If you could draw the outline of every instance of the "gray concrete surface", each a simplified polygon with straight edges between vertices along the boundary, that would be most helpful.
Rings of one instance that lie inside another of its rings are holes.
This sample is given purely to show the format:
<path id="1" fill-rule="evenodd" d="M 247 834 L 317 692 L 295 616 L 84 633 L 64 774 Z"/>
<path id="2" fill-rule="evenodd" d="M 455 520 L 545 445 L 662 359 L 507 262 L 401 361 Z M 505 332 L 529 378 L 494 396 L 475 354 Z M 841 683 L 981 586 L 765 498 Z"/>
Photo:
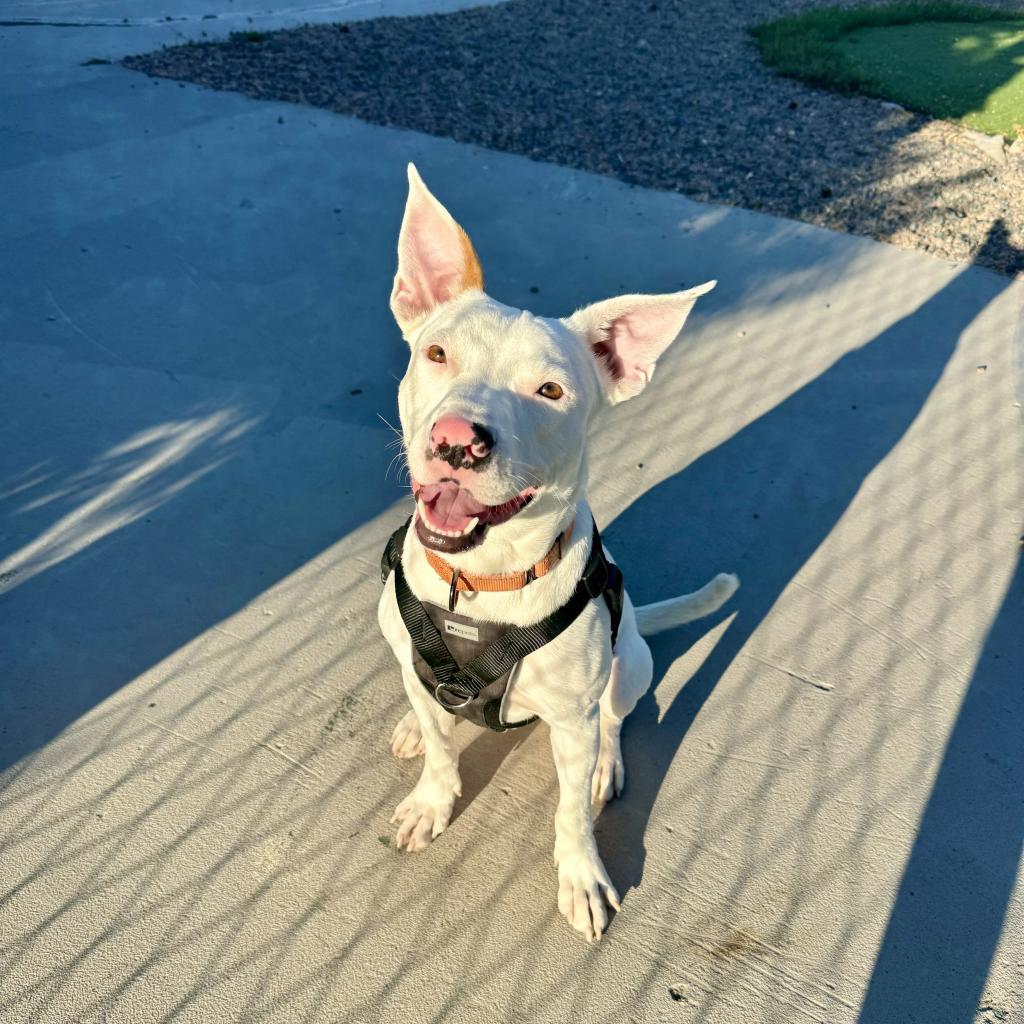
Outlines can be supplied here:
<path id="1" fill-rule="evenodd" d="M 714 208 L 576 172 L 312 111 L 162 83 L 80 61 L 158 45 L 161 25 L 128 28 L 0 27 L 0 190 L 4 203 L 0 274 L 0 631 L 0 1019 L 6 1022 L 409 1021 L 961 1022 L 1022 1020 L 1021 780 L 1024 575 L 1019 567 L 1022 478 L 1012 336 L 1024 303 L 1024 286 L 993 274 L 743 211 Z M 585 947 L 556 914 L 550 852 L 555 783 L 544 727 L 500 738 L 464 731 L 466 791 L 451 829 L 423 856 L 396 855 L 387 819 L 418 771 L 389 757 L 386 739 L 405 702 L 373 620 L 379 547 L 407 509 L 388 444 L 404 350 L 386 306 L 409 158 L 469 229 L 497 298 L 555 314 L 608 294 L 720 279 L 644 398 L 619 408 L 594 438 L 594 502 L 638 600 L 674 594 L 719 569 L 737 569 L 745 586 L 726 614 L 657 639 L 657 686 L 625 731 L 627 793 L 600 818 L 598 842 L 625 904 L 600 946 Z"/>

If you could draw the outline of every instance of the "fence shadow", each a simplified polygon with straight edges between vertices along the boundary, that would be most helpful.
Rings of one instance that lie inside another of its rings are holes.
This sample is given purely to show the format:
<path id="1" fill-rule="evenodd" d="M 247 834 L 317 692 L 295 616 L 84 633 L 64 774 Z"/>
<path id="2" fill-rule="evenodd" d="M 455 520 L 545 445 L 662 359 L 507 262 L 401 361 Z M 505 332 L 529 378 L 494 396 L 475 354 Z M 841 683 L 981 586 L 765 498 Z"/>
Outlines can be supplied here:
<path id="1" fill-rule="evenodd" d="M 963 1024 L 975 1021 L 1019 869 L 1024 833 L 1024 810 L 1019 783 L 1019 763 L 1006 759 L 1024 749 L 1024 709 L 1018 667 L 1024 663 L 1024 565 L 1018 562 L 1015 576 L 979 656 L 978 663 L 954 725 L 904 873 L 861 1010 L 859 1024 L 890 1024 L 894 1021 Z M 994 996 L 992 1008 L 998 1016 L 1007 1012 Z"/>
<path id="2" fill-rule="evenodd" d="M 604 832 L 631 836 L 631 843 L 607 843 L 601 850 L 613 879 L 624 891 L 638 885 L 644 877 L 646 848 L 632 838 L 646 835 L 651 814 L 673 760 L 686 756 L 685 737 L 724 673 L 756 633 L 784 590 L 831 532 L 867 478 L 898 443 L 924 406 L 966 328 L 1010 282 L 964 270 L 924 303 L 719 446 L 640 497 L 606 529 L 609 545 L 627 568 L 632 564 L 685 566 L 687 580 L 699 581 L 722 569 L 738 569 L 743 581 L 739 595 L 717 616 L 720 623 L 734 613 L 711 652 L 660 717 L 655 687 L 675 660 L 709 629 L 707 621 L 652 639 L 656 683 L 626 724 L 623 741 L 627 773 L 626 798 L 605 810 Z M 861 1020 L 868 1022 L 969 1020 L 984 980 L 1014 879 L 1019 849 L 1019 796 L 1008 813 L 1007 766 L 987 760 L 987 750 L 1019 750 L 1022 720 L 995 707 L 1007 680 L 998 660 L 1020 643 L 1021 588 L 1019 575 L 991 636 L 949 748 L 900 892 Z M 962 850 L 962 860 L 992 875 L 987 882 L 966 887 L 960 872 L 950 872 L 947 848 Z M 630 587 L 639 603 L 665 595 L 645 593 L 643 581 Z M 1006 244 L 1000 222 L 990 228 L 988 245 Z M 970 952 L 957 945 L 960 925 L 972 933 Z M 961 958 L 956 973 L 942 966 L 954 954 Z"/>

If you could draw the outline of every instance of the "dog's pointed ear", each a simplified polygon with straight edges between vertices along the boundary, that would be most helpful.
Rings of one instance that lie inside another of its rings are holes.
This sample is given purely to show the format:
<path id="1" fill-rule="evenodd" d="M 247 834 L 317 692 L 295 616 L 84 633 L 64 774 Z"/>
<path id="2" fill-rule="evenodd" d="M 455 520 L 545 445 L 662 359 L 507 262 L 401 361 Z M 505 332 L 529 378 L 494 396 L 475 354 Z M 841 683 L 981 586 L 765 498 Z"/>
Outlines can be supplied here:
<path id="1" fill-rule="evenodd" d="M 614 404 L 635 396 L 645 387 L 653 374 L 657 360 L 679 334 L 697 298 L 711 290 L 717 282 L 711 281 L 685 291 L 662 295 L 627 295 L 595 303 L 573 314 L 565 322 L 574 330 L 582 334 L 598 362 L 609 401 Z"/>
<path id="2" fill-rule="evenodd" d="M 390 301 L 392 312 L 404 334 L 431 310 L 469 289 L 483 289 L 483 277 L 478 258 L 467 235 L 445 208 L 427 189 L 414 165 L 410 163 L 408 167 L 409 191 L 398 243 L 398 266 Z"/>

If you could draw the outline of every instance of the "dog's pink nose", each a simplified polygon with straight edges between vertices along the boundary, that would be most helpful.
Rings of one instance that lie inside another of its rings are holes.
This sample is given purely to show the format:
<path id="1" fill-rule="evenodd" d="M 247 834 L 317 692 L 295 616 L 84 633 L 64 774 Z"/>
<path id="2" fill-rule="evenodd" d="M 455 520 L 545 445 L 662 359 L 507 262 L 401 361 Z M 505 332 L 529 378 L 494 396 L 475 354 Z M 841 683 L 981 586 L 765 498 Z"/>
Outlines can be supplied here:
<path id="1" fill-rule="evenodd" d="M 491 452 L 495 443 L 493 434 L 484 426 L 454 415 L 446 415 L 436 421 L 430 433 L 430 455 L 448 463 L 453 469 L 466 468 L 480 468 Z"/>
<path id="2" fill-rule="evenodd" d="M 473 424 L 467 420 L 453 415 L 446 415 L 435 422 L 430 434 L 430 439 L 432 447 L 438 447 L 442 445 L 469 447 L 474 443 L 476 436 Z"/>

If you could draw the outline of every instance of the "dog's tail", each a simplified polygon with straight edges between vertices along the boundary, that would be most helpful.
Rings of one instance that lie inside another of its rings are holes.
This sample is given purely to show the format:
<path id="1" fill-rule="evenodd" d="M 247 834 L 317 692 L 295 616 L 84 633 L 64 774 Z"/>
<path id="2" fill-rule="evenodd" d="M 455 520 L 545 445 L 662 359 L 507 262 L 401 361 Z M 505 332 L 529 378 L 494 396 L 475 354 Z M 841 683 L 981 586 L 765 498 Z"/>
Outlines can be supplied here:
<path id="1" fill-rule="evenodd" d="M 692 593 L 639 607 L 635 611 L 639 632 L 646 636 L 670 629 L 715 612 L 735 593 L 739 586 L 737 575 L 721 573 L 703 587 Z"/>

